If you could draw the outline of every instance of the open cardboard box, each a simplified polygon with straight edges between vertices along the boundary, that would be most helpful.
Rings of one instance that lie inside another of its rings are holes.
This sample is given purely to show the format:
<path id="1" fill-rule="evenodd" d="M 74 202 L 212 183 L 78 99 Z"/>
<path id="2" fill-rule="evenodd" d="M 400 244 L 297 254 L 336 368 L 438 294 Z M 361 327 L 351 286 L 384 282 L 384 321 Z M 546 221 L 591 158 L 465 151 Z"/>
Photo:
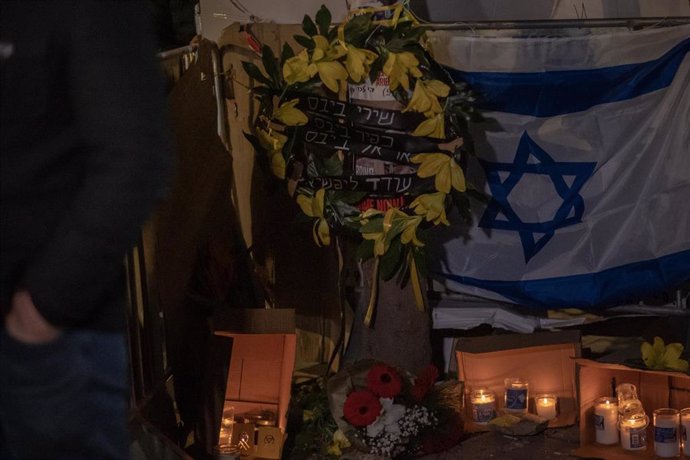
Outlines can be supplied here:
<path id="1" fill-rule="evenodd" d="M 236 422 L 241 422 L 244 415 L 269 411 L 276 416 L 276 427 L 261 427 L 253 438 L 256 443 L 254 451 L 246 453 L 263 458 L 279 458 L 287 422 L 287 413 L 290 397 L 292 376 L 295 362 L 296 342 L 294 309 L 239 309 L 231 312 L 229 317 L 224 318 L 225 327 L 221 326 L 216 329 L 215 334 L 233 339 L 225 397 L 225 407 L 234 406 Z M 233 432 L 233 441 L 237 442 L 237 436 L 240 431 L 241 423 L 236 423 Z"/>
<path id="2" fill-rule="evenodd" d="M 641 458 L 654 458 L 654 439 L 651 419 L 654 409 L 668 407 L 680 409 L 690 406 L 690 376 L 681 373 L 636 369 L 621 365 L 604 363 L 583 359 L 576 359 L 580 424 L 580 447 L 573 452 L 574 455 L 585 458 L 604 458 L 608 460 L 617 460 Z M 643 451 L 625 451 L 620 445 L 610 446 L 602 446 L 595 443 L 595 433 L 593 423 L 593 406 L 596 399 L 602 396 L 613 396 L 615 386 L 622 383 L 631 383 L 637 386 L 638 396 L 647 414 L 650 418 L 650 424 L 647 429 L 647 449 Z"/>
<path id="3" fill-rule="evenodd" d="M 519 377 L 529 382 L 530 412 L 535 413 L 533 397 L 539 393 L 552 393 L 558 397 L 558 416 L 549 422 L 549 427 L 559 427 L 573 425 L 578 414 L 578 407 L 576 403 L 575 368 L 575 359 L 580 356 L 581 351 L 579 331 L 564 331 L 560 332 L 541 332 L 530 334 L 513 334 L 458 338 L 455 347 L 458 370 L 458 378 L 465 383 L 466 430 L 471 431 L 486 431 L 488 426 L 473 423 L 469 401 L 469 395 L 474 387 L 487 387 L 493 391 L 496 396 L 497 410 L 500 411 L 504 406 L 505 379 L 511 377 Z"/>

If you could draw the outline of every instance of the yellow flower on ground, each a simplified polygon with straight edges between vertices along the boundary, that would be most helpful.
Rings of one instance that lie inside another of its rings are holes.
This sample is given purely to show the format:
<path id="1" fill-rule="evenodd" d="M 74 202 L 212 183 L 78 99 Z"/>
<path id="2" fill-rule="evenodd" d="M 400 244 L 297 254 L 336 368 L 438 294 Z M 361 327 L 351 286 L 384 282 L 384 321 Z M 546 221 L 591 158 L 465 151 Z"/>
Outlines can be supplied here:
<path id="1" fill-rule="evenodd" d="M 437 225 L 441 224 L 449 225 L 446 214 L 445 207 L 445 202 L 446 194 L 442 192 L 434 192 L 436 193 L 424 194 L 419 196 L 412 202 L 410 206 L 415 212 L 418 215 L 424 216 L 426 221 L 430 221 Z"/>
<path id="2" fill-rule="evenodd" d="M 352 81 L 358 83 L 369 74 L 370 66 L 377 59 L 377 54 L 369 50 L 356 47 L 348 44 L 345 49 L 347 54 L 345 65 Z"/>
<path id="3" fill-rule="evenodd" d="M 273 113 L 273 118 L 288 126 L 300 126 L 305 124 L 308 122 L 308 118 L 305 113 L 295 107 L 299 103 L 299 99 L 295 98 L 280 105 Z"/>
<path id="4" fill-rule="evenodd" d="M 283 66 L 283 77 L 286 82 L 291 85 L 300 82 L 306 82 L 316 74 L 317 70 L 316 65 L 310 64 L 309 59 L 308 51 L 305 49 L 296 55 L 286 60 Z"/>
<path id="5" fill-rule="evenodd" d="M 441 112 L 421 122 L 411 134 L 415 136 L 424 136 L 441 139 L 445 139 L 445 124 L 444 113 Z"/>
<path id="6" fill-rule="evenodd" d="M 261 128 L 257 128 L 257 135 L 259 142 L 259 144 L 270 152 L 277 152 L 281 151 L 284 145 L 287 141 L 287 137 L 281 133 L 275 130 L 266 130 Z"/>
<path id="7" fill-rule="evenodd" d="M 280 151 L 279 151 L 272 154 L 270 158 L 271 160 L 271 170 L 275 176 L 281 179 L 285 179 L 286 171 L 286 163 L 285 159 Z"/>
<path id="8" fill-rule="evenodd" d="M 452 156 L 440 153 L 425 153 L 415 155 L 411 158 L 411 162 L 420 165 L 417 171 L 417 175 L 422 178 L 435 176 L 435 188 L 440 192 L 446 194 L 450 193 L 451 187 L 461 192 L 466 190 L 465 178 L 462 170 Z"/>
<path id="9" fill-rule="evenodd" d="M 350 442 L 342 431 L 339 429 L 333 433 L 332 441 L 330 445 L 328 446 L 327 450 L 327 454 L 339 457 L 342 455 L 342 449 L 345 449 L 351 446 Z"/>
<path id="10" fill-rule="evenodd" d="M 645 341 L 641 346 L 641 351 L 643 360 L 646 366 L 651 369 L 662 370 L 674 370 L 683 372 L 687 372 L 690 366 L 687 360 L 681 359 L 680 357 L 684 349 L 683 345 L 679 343 L 673 343 L 665 345 L 663 339 L 655 336 L 653 345 Z"/>
<path id="11" fill-rule="evenodd" d="M 402 86 L 406 91 L 409 90 L 409 76 L 419 78 L 423 75 L 419 68 L 419 62 L 413 53 L 405 51 L 400 53 L 390 52 L 382 70 L 389 78 L 389 86 L 391 90 L 395 90 L 398 86 Z"/>
<path id="12" fill-rule="evenodd" d="M 302 194 L 299 194 L 296 201 L 302 210 L 306 215 L 317 219 L 314 223 L 313 228 L 313 237 L 317 246 L 326 245 L 330 245 L 330 233 L 327 221 L 324 216 L 325 189 L 319 189 L 312 198 Z"/>

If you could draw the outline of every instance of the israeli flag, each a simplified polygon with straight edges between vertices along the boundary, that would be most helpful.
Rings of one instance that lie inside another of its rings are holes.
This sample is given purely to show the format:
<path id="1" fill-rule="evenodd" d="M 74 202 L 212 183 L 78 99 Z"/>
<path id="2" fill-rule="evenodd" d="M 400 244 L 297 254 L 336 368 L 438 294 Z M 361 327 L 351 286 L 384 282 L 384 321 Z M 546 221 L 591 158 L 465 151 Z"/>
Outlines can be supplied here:
<path id="1" fill-rule="evenodd" d="M 430 38 L 434 55 L 459 80 L 466 80 L 482 96 L 481 107 L 487 119 L 473 132 L 479 161 L 470 161 L 466 170 L 468 177 L 491 197 L 488 205 L 474 203 L 475 224 L 469 227 L 456 223 L 441 234 L 435 273 L 442 276 L 451 291 L 543 308 L 566 307 L 594 308 L 632 302 L 672 289 L 690 279 L 690 53 L 690 25 L 633 32 L 618 32 L 575 37 L 545 38 L 466 37 L 438 31 Z"/>

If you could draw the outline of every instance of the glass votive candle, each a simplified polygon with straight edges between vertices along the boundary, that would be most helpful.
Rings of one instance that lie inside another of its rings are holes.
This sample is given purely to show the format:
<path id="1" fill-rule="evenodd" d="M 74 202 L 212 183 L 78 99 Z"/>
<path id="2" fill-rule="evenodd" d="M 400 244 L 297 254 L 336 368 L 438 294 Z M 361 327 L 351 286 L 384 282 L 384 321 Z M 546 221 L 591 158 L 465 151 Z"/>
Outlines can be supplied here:
<path id="1" fill-rule="evenodd" d="M 664 458 L 678 457 L 680 454 L 680 445 L 678 433 L 680 424 L 680 415 L 678 410 L 670 408 L 663 408 L 654 410 L 653 415 L 654 437 L 654 449 L 656 456 Z"/>
<path id="2" fill-rule="evenodd" d="M 557 405 L 558 399 L 556 395 L 552 394 L 545 393 L 543 394 L 539 394 L 535 396 L 535 406 L 537 414 L 541 417 L 547 420 L 551 420 L 557 417 Z"/>
<path id="3" fill-rule="evenodd" d="M 618 426 L 618 409 L 616 399 L 611 397 L 599 397 L 594 404 L 594 417 L 595 439 L 596 443 L 604 445 L 608 445 L 617 444 L 619 440 Z"/>
<path id="4" fill-rule="evenodd" d="M 636 385 L 629 383 L 623 383 L 616 386 L 616 393 L 618 401 L 620 408 L 621 402 L 629 400 L 637 400 L 638 398 Z"/>
<path id="5" fill-rule="evenodd" d="M 482 424 L 487 423 L 495 416 L 496 403 L 495 396 L 492 390 L 481 387 L 483 388 L 478 388 L 472 391 L 470 401 L 471 403 L 473 422 Z"/>
<path id="6" fill-rule="evenodd" d="M 683 452 L 685 456 L 690 456 L 690 442 L 688 442 L 688 435 L 690 432 L 690 407 L 680 410 L 681 436 L 681 440 Z"/>
<path id="7" fill-rule="evenodd" d="M 646 450 L 646 429 L 649 423 L 649 417 L 644 413 L 637 413 L 627 416 L 620 416 L 619 421 L 620 441 L 623 449 L 633 451 L 642 450 Z"/>
<path id="8" fill-rule="evenodd" d="M 529 385 L 527 381 L 519 378 L 506 378 L 504 381 L 505 385 L 504 408 L 505 412 L 520 413 L 527 413 L 528 409 L 529 393 Z"/>

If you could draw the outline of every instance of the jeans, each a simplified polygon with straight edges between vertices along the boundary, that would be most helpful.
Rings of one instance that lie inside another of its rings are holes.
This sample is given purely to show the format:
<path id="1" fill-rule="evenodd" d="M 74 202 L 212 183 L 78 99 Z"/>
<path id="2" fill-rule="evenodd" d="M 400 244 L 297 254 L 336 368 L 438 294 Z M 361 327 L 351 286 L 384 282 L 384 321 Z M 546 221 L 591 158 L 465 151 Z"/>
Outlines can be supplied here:
<path id="1" fill-rule="evenodd" d="M 127 359 L 125 340 L 122 334 L 80 330 L 66 331 L 54 342 L 38 345 L 19 343 L 3 330 L 0 334 L 0 458 L 15 460 L 66 459 L 72 460 L 121 459 L 127 458 L 129 441 L 126 420 L 128 404 Z"/>

